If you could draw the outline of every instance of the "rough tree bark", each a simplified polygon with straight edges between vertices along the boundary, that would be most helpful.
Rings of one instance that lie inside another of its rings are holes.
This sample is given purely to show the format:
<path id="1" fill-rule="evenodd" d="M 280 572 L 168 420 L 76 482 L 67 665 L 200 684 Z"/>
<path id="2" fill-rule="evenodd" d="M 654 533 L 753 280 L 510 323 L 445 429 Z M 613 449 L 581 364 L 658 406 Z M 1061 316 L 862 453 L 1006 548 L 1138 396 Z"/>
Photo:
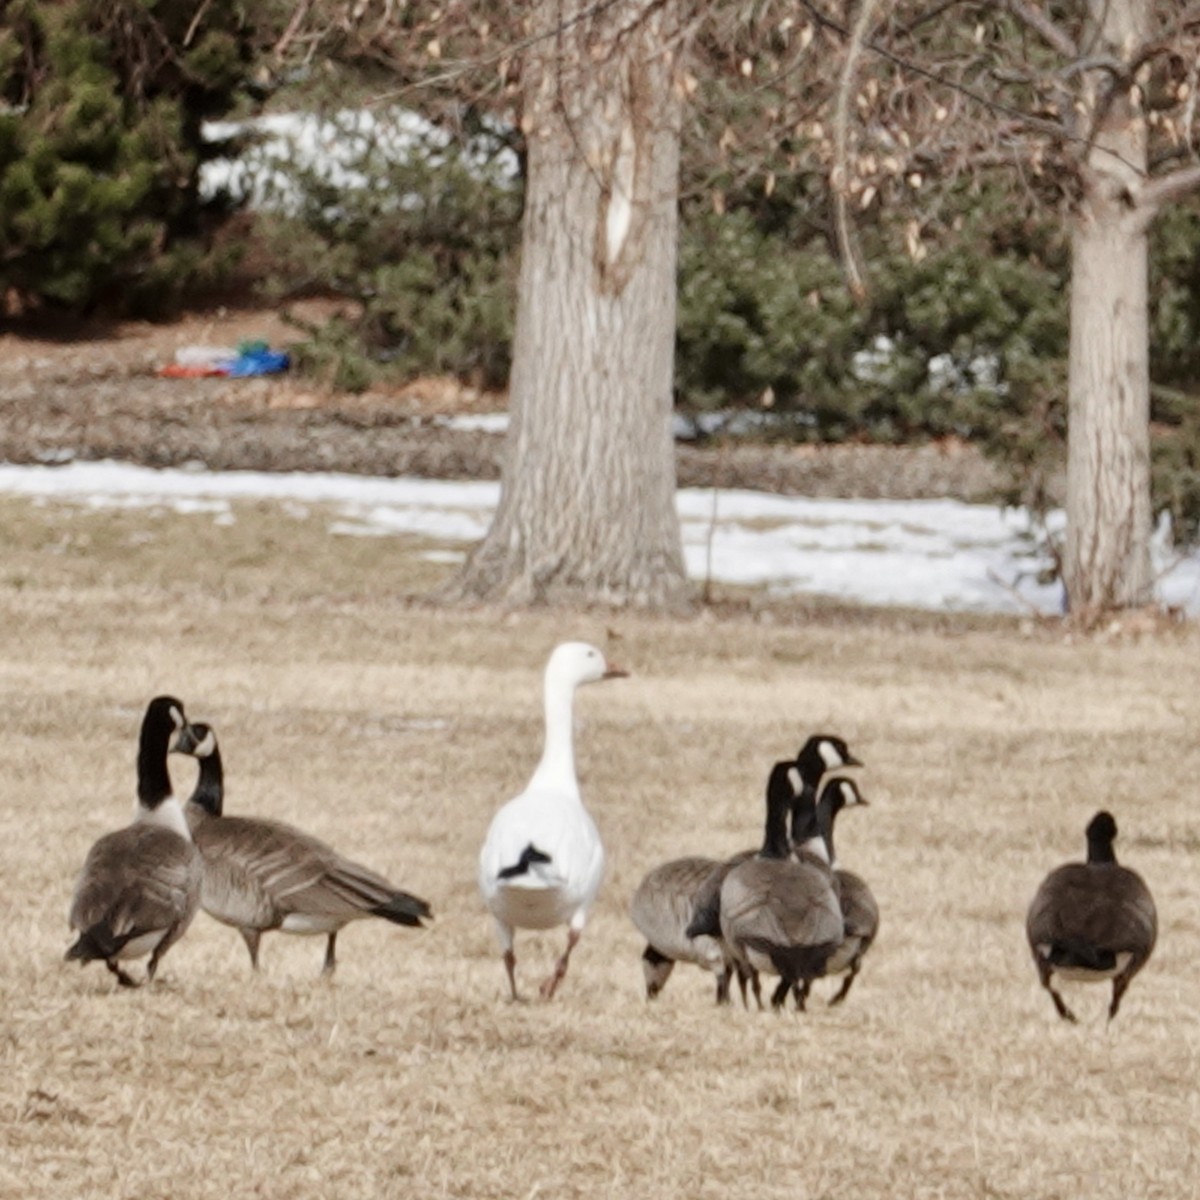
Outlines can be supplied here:
<path id="1" fill-rule="evenodd" d="M 449 590 L 453 597 L 523 603 L 579 600 L 666 608 L 685 602 L 687 587 L 675 498 L 674 448 L 671 434 L 678 180 L 682 98 L 678 75 L 684 44 L 681 1 L 653 0 L 591 6 L 579 0 L 542 1 L 533 7 L 533 42 L 524 69 L 528 173 L 507 439 L 499 505 L 490 528 Z"/>
<path id="2" fill-rule="evenodd" d="M 1200 4 L 1167 0 L 1082 0 L 1071 4 L 1028 0 L 970 0 L 930 6 L 915 0 L 860 0 L 853 30 L 845 28 L 842 4 L 804 0 L 803 8 L 846 37 L 848 47 L 834 119 L 831 178 L 836 190 L 839 241 L 853 250 L 849 214 L 883 193 L 909 207 L 915 245 L 925 221 L 937 228 L 936 201 L 917 206 L 898 183 L 920 189 L 927 170 L 944 187 L 996 166 L 1017 166 L 1027 204 L 1070 195 L 1074 206 L 1066 221 L 1072 252 L 1068 402 L 1067 534 L 1062 567 L 1068 609 L 1075 618 L 1091 623 L 1107 612 L 1152 604 L 1148 229 L 1161 210 L 1200 192 L 1200 106 Z M 864 47 L 876 51 L 872 87 L 858 87 L 857 71 Z"/>
<path id="3" fill-rule="evenodd" d="M 1147 124 L 1134 94 L 1105 67 L 1090 71 L 1083 97 L 1088 106 L 1109 105 L 1083 166 L 1084 196 L 1073 219 L 1068 408 L 1067 536 L 1063 569 L 1069 611 L 1086 619 L 1106 610 L 1143 606 L 1152 601 L 1149 417 L 1148 250 L 1147 227 L 1155 212 L 1141 195 L 1147 164 Z M 1126 61 L 1132 48 L 1142 46 L 1150 35 L 1146 0 L 1088 0 L 1098 55 Z"/>

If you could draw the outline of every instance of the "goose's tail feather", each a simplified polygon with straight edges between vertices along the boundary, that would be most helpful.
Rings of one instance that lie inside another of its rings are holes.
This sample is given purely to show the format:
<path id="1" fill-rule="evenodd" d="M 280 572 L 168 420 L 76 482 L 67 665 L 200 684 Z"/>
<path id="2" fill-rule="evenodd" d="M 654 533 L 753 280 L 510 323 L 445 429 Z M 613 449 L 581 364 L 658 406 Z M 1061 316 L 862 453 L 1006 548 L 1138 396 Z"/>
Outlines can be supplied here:
<path id="1" fill-rule="evenodd" d="M 67 950 L 64 957 L 65 961 L 77 960 L 83 963 L 96 960 L 108 960 L 114 958 L 132 935 L 116 936 L 106 920 L 97 923 L 80 933 L 76 941 Z"/>
<path id="2" fill-rule="evenodd" d="M 423 919 L 432 919 L 432 908 L 425 900 L 404 891 L 395 891 L 387 902 L 371 909 L 372 914 L 400 925 L 421 927 Z"/>

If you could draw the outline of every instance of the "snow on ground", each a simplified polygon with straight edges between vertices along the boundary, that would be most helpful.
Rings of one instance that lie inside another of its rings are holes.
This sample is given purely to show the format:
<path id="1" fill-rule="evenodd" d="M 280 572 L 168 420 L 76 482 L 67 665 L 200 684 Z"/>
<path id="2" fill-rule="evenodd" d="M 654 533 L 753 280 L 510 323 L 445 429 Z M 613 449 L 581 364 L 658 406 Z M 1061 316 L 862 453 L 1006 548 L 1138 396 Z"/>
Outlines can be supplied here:
<path id="1" fill-rule="evenodd" d="M 760 586 L 779 593 L 800 592 L 874 605 L 901 605 L 926 609 L 1010 613 L 1060 610 L 1061 589 L 1037 582 L 1047 557 L 1029 536 L 1029 519 L 1021 512 L 948 500 L 914 501 L 817 500 L 738 490 L 682 489 L 677 495 L 688 569 L 693 579 Z M 236 520 L 235 501 L 274 500 L 292 517 L 326 518 L 331 535 L 391 536 L 416 535 L 452 546 L 429 551 L 442 562 L 457 558 L 485 532 L 498 497 L 498 484 L 487 482 L 443 482 L 409 478 L 388 479 L 336 474 L 155 470 L 113 462 L 76 462 L 56 467 L 0 465 L 0 494 L 93 508 L 142 507 L 205 514 L 226 525 Z M 1178 561 L 1160 580 L 1160 600 L 1200 614 L 1200 554 Z M 1063 518 L 1056 513 L 1051 528 L 1060 536 Z"/>

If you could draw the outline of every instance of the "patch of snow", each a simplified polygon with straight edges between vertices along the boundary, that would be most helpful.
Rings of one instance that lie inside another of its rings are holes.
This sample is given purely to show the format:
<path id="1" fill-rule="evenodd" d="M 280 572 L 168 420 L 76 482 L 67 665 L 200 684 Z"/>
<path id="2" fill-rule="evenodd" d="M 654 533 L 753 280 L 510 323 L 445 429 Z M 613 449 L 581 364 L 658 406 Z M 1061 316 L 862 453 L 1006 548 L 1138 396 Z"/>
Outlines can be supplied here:
<path id="1" fill-rule="evenodd" d="M 797 428 L 806 429 L 815 426 L 815 418 L 807 412 L 775 412 L 758 409 L 724 409 L 687 414 L 678 412 L 672 413 L 672 435 L 678 441 L 692 441 L 702 436 L 727 435 L 737 437 L 758 435 L 765 431 L 786 431 Z M 432 421 L 439 426 L 455 430 L 500 434 L 507 431 L 510 416 L 504 412 L 436 416 Z"/>
<path id="2" fill-rule="evenodd" d="M 306 172 L 334 191 L 356 190 L 388 184 L 382 171 L 365 170 L 368 163 L 382 167 L 408 160 L 415 153 L 444 149 L 451 141 L 447 134 L 411 110 L 389 109 L 347 109 L 325 115 L 308 112 L 277 113 L 241 121 L 205 121 L 201 135 L 212 144 L 245 137 L 250 141 L 235 157 L 216 158 L 201 165 L 200 190 L 205 199 L 224 192 L 256 209 L 297 213 L 303 196 L 297 177 Z M 467 156 L 470 165 L 499 184 L 510 184 L 518 175 L 517 157 L 506 149 L 493 157 L 480 145 Z M 415 198 L 396 197 L 398 203 L 415 202 Z"/>
<path id="3" fill-rule="evenodd" d="M 688 571 L 693 578 L 760 586 L 783 593 L 802 592 L 868 604 L 985 612 L 1059 611 L 1062 588 L 1037 581 L 1049 560 L 1031 535 L 1030 518 L 1023 512 L 948 500 L 908 501 L 818 500 L 739 490 L 681 489 L 677 499 Z M 229 522 L 235 501 L 277 501 L 294 520 L 316 505 L 327 506 L 330 533 L 361 536 L 416 535 L 434 541 L 470 543 L 484 536 L 500 493 L 492 482 L 449 482 L 407 478 L 389 479 L 325 473 L 198 472 L 193 470 L 155 470 L 112 462 L 74 462 L 60 467 L 0 465 L 0 493 L 88 507 L 158 508 L 213 514 L 218 522 Z M 1200 614 L 1200 553 L 1181 558 L 1160 580 L 1160 600 Z M 432 561 L 459 561 L 462 555 L 452 547 L 427 551 Z M 1154 548 L 1160 565 L 1171 561 L 1161 529 Z M 1054 513 L 1049 527 L 1061 537 L 1063 514 Z"/>
<path id="4" fill-rule="evenodd" d="M 433 423 L 438 426 L 460 431 L 499 434 L 506 433 L 510 419 L 506 412 L 495 413 L 465 414 L 435 417 Z"/>

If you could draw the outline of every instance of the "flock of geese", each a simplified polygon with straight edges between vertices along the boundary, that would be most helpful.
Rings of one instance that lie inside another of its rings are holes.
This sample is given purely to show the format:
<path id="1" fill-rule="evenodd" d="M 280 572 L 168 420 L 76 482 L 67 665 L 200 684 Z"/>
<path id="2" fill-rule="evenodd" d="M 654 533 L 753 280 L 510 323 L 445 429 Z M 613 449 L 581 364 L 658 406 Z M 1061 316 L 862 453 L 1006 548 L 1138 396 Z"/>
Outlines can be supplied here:
<path id="1" fill-rule="evenodd" d="M 261 935 L 270 931 L 327 937 L 323 974 L 335 971 L 337 933 L 352 920 L 375 916 L 404 926 L 420 926 L 432 916 L 430 904 L 308 834 L 281 821 L 225 814 L 223 766 L 215 732 L 209 725 L 189 722 L 179 699 L 161 695 L 150 702 L 142 722 L 137 761 L 137 806 L 132 824 L 100 838 L 88 852 L 71 900 L 68 921 L 77 935 L 65 958 L 103 962 L 123 987 L 139 986 L 122 964 L 148 956 L 146 982 L 200 910 L 239 931 L 257 970 Z M 633 895 L 629 913 L 646 943 L 642 958 L 647 998 L 657 997 L 678 962 L 692 963 L 715 975 L 717 1003 L 728 1003 L 734 977 L 745 1006 L 750 994 L 762 1008 L 761 975 L 777 978 L 770 1002 L 778 1010 L 791 998 L 803 1011 L 814 980 L 843 977 L 829 1004 L 844 1001 L 879 930 L 879 908 L 865 880 L 840 866 L 834 851 L 834 824 L 842 809 L 868 804 L 853 778 L 835 772 L 862 765 L 841 737 L 819 733 L 809 738 L 794 759 L 777 762 L 768 774 L 763 844 L 728 858 L 685 857 L 650 870 Z M 574 764 L 573 699 L 578 686 L 626 675 L 592 645 L 568 641 L 552 651 L 544 676 L 545 738 L 542 756 L 526 788 L 495 813 L 478 858 L 479 890 L 494 919 L 511 996 L 518 1001 L 515 931 L 567 926 L 567 946 L 539 990 L 545 1000 L 556 994 L 603 879 L 605 856 L 598 829 L 583 804 Z M 1155 948 L 1157 921 L 1153 898 L 1141 877 L 1115 861 L 1115 819 L 1100 811 L 1087 826 L 1087 859 L 1056 868 L 1041 884 L 1028 911 L 1026 931 L 1039 979 L 1063 1020 L 1075 1021 L 1054 980 L 1113 981 L 1109 1018 L 1115 1017 L 1125 990 Z M 195 790 L 184 804 L 174 796 L 167 764 L 169 753 L 191 755 L 200 764 Z"/>

